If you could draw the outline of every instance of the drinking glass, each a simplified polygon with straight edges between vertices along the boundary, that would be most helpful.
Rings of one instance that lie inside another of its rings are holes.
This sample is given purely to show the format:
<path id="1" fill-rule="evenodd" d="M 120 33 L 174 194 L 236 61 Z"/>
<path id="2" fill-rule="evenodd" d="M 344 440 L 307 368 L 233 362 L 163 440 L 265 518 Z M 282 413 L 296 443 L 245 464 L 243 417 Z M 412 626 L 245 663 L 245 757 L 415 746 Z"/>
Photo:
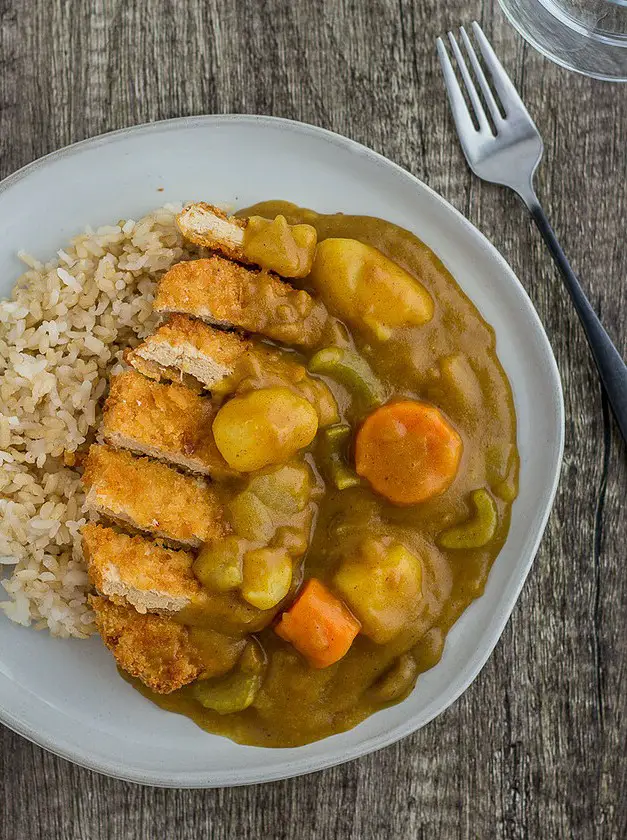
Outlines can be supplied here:
<path id="1" fill-rule="evenodd" d="M 529 43 L 548 58 L 569 69 L 597 78 L 614 81 L 627 81 L 627 0 L 499 0 L 501 7 L 512 24 Z"/>

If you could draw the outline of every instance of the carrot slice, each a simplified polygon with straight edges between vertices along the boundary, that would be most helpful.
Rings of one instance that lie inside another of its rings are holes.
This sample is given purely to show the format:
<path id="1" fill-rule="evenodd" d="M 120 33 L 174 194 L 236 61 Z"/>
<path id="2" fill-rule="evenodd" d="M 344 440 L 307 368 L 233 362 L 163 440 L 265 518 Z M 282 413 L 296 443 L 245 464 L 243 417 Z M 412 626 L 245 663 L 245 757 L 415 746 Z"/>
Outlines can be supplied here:
<path id="1" fill-rule="evenodd" d="M 334 595 L 317 579 L 311 578 L 306 583 L 300 594 L 289 610 L 283 613 L 281 620 L 275 628 L 276 633 L 283 639 L 292 643 L 314 668 L 325 668 L 336 662 L 346 654 L 361 627 L 360 622 L 355 618 L 342 601 Z"/>
<path id="2" fill-rule="evenodd" d="M 355 455 L 357 473 L 368 480 L 374 489 L 389 500 L 401 506 L 423 502 L 441 493 L 449 487 L 457 472 L 462 451 L 462 441 L 459 435 L 437 408 L 427 403 L 412 401 L 401 401 L 382 406 L 369 415 L 357 433 Z"/>

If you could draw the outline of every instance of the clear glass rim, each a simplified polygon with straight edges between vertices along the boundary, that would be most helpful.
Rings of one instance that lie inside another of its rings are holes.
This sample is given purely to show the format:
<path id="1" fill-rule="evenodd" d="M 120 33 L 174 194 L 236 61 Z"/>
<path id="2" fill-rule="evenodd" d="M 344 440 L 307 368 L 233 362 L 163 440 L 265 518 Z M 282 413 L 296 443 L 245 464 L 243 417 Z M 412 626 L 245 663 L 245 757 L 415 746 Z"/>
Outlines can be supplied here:
<path id="1" fill-rule="evenodd" d="M 542 55 L 554 63 L 568 70 L 576 72 L 582 75 L 604 81 L 619 83 L 627 83 L 627 38 L 599 36 L 600 33 L 593 33 L 585 29 L 568 15 L 568 23 L 561 21 L 564 26 L 568 26 L 570 34 L 579 36 L 583 46 L 596 44 L 607 52 L 618 52 L 626 68 L 616 73 L 602 72 L 591 67 L 579 65 L 573 60 L 568 60 L 565 55 L 558 52 L 531 32 L 526 29 L 514 13 L 508 0 L 498 0 L 500 7 L 510 23 L 523 39 Z M 541 0 L 535 0 L 541 4 L 548 14 L 553 15 Z M 574 56 L 581 55 L 577 50 L 570 50 Z M 561 20 L 554 16 L 554 20 Z"/>
<path id="2" fill-rule="evenodd" d="M 572 32 L 574 31 L 583 36 L 586 40 L 595 41 L 615 47 L 627 49 L 627 34 L 613 33 L 608 30 L 599 28 L 595 30 L 588 29 L 579 21 L 565 10 L 560 7 L 552 0 L 539 0 L 547 11 L 556 18 L 566 24 Z M 627 3 L 616 3 L 616 0 L 610 0 L 617 5 L 627 5 Z"/>

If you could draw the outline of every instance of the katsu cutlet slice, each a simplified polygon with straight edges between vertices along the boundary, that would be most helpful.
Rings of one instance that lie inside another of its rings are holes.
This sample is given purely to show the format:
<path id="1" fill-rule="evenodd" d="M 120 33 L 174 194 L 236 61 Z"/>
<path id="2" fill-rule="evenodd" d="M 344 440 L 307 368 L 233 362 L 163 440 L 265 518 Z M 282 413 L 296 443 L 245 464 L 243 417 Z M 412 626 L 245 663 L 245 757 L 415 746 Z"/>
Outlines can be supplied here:
<path id="1" fill-rule="evenodd" d="M 95 623 L 105 644 L 114 656 L 120 668 L 140 680 L 157 693 L 169 693 L 195 680 L 204 669 L 199 652 L 191 641 L 188 628 L 170 618 L 148 613 L 140 614 L 130 606 L 117 604 L 101 596 L 90 596 L 89 601 L 95 615 Z"/>
<path id="2" fill-rule="evenodd" d="M 297 290 L 265 271 L 253 271 L 214 254 L 211 258 L 180 262 L 175 265 L 165 274 L 159 285 L 153 308 L 159 312 L 191 315 L 212 325 L 235 328 L 263 335 L 277 341 L 311 348 L 320 342 L 328 316 L 323 304 L 303 290 Z"/>
<path id="3" fill-rule="evenodd" d="M 234 471 L 229 467 L 217 448 L 212 431 L 212 424 L 216 413 L 209 400 L 178 384 L 163 384 L 147 378 L 133 369 L 111 377 L 110 392 L 105 404 L 100 434 L 105 441 L 113 446 L 167 461 L 190 471 L 221 478 L 235 475 Z"/>
<path id="4" fill-rule="evenodd" d="M 182 380 L 186 376 L 191 376 L 209 390 L 234 374 L 235 368 L 244 355 L 253 351 L 253 343 L 239 334 L 216 329 L 198 320 L 179 315 L 173 315 L 139 346 L 125 354 L 125 360 L 144 375 L 154 379 Z"/>
<path id="5" fill-rule="evenodd" d="M 244 235 L 248 220 L 230 216 L 219 208 L 203 202 L 189 204 L 176 218 L 176 224 L 184 237 L 195 244 L 219 251 L 227 257 L 242 262 L 248 262 L 244 253 Z"/>
<path id="6" fill-rule="evenodd" d="M 142 536 L 129 536 L 98 524 L 89 523 L 82 528 L 83 553 L 90 579 L 98 591 L 117 604 L 130 604 L 140 613 L 152 612 L 175 613 L 198 601 L 201 595 L 201 587 L 192 570 L 194 556 L 188 552 L 168 549 Z"/>
<path id="7" fill-rule="evenodd" d="M 181 474 L 166 465 L 101 445 L 92 445 L 85 463 L 83 482 L 87 491 L 86 503 L 89 508 L 118 522 L 127 524 L 138 530 L 147 532 L 171 542 L 196 548 L 208 540 L 221 538 L 227 531 L 222 509 L 214 490 L 201 480 Z"/>

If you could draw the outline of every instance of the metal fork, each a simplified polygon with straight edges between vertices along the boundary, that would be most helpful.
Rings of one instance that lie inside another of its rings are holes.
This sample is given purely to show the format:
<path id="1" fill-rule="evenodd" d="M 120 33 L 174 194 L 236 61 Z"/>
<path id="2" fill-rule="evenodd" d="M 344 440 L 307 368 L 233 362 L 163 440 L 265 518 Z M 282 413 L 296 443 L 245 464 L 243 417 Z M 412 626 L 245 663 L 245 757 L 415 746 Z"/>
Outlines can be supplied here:
<path id="1" fill-rule="evenodd" d="M 480 51 L 499 99 L 503 116 L 467 33 L 460 27 L 460 35 L 472 72 L 453 33 L 448 33 L 451 48 L 475 117 L 475 123 L 469 110 L 442 38 L 437 38 L 437 49 L 453 116 L 464 153 L 471 170 L 481 179 L 511 187 L 525 203 L 540 231 L 562 276 L 583 327 L 609 401 L 623 438 L 627 443 L 627 367 L 591 306 L 559 243 L 534 191 L 534 175 L 543 153 L 543 142 L 536 126 L 478 23 L 473 21 L 472 28 Z M 477 89 L 477 84 L 487 108 L 487 114 Z"/>

